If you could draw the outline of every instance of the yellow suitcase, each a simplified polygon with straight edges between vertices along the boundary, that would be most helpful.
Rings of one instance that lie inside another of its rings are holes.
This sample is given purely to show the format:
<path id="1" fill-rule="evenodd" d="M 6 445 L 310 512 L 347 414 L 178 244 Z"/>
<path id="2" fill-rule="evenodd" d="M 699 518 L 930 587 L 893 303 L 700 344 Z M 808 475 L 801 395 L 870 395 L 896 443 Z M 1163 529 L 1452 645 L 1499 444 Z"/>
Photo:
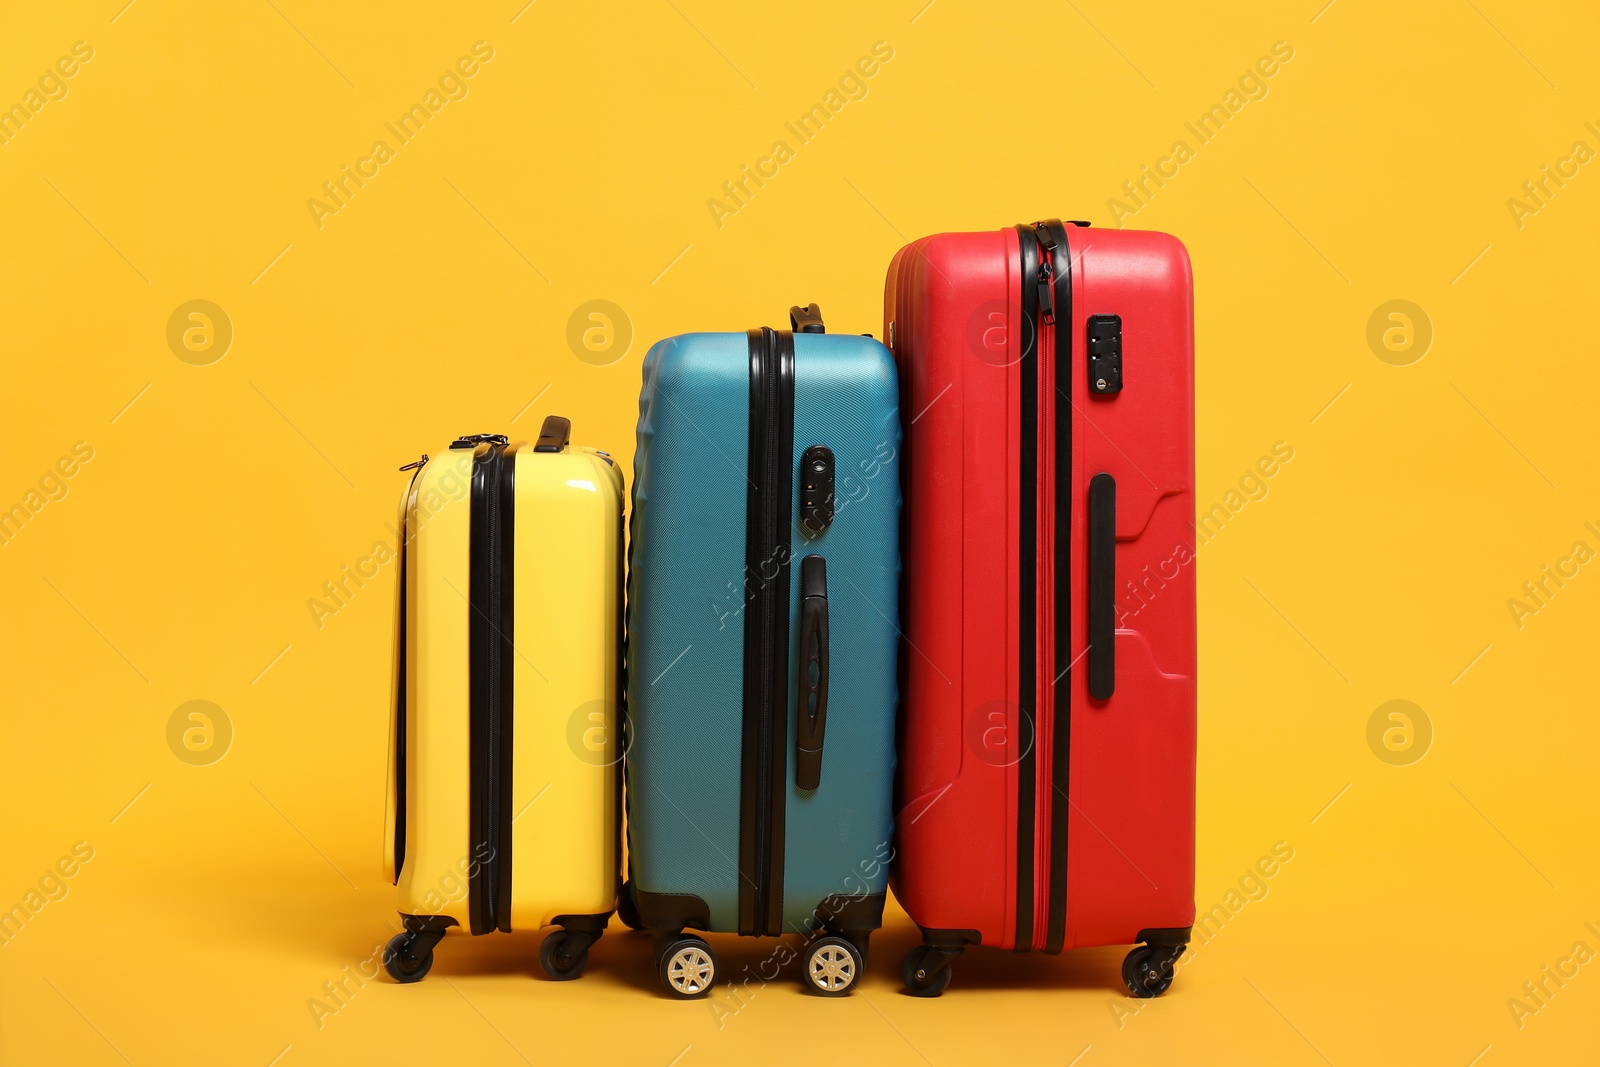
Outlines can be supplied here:
<path id="1" fill-rule="evenodd" d="M 543 941 L 540 964 L 552 979 L 577 978 L 615 907 L 619 887 L 620 741 L 617 728 L 621 624 L 622 476 L 606 452 L 569 447 L 569 422 L 552 415 L 533 446 L 498 435 L 463 436 L 442 453 L 407 466 L 414 473 L 402 499 L 401 567 L 384 846 L 385 875 L 397 885 L 404 930 L 389 943 L 384 965 L 398 982 L 418 982 L 431 967 L 434 948 L 448 929 L 476 934 L 560 926 Z"/>

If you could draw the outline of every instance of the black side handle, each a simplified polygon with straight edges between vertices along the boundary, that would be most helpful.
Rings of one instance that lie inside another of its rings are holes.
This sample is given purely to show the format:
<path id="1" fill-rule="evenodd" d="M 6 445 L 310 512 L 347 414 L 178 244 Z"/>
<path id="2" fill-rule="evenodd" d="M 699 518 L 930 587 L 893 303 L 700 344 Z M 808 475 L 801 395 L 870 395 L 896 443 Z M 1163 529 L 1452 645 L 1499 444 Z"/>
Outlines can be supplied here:
<path id="1" fill-rule="evenodd" d="M 828 614 L 825 558 L 819 555 L 807 555 L 802 562 L 800 587 L 801 593 L 799 707 L 796 742 L 796 787 L 802 790 L 814 790 L 819 786 L 828 700 L 829 668 Z"/>
<path id="2" fill-rule="evenodd" d="M 1109 473 L 1099 473 L 1090 481 L 1088 521 L 1088 634 L 1089 646 L 1087 656 L 1088 683 L 1091 696 L 1097 700 L 1108 700 L 1114 693 L 1115 564 L 1116 482 Z"/>
<path id="3" fill-rule="evenodd" d="M 791 307 L 790 312 L 791 329 L 797 333 L 811 333 L 820 334 L 825 333 L 825 327 L 819 305 L 814 302 L 803 307 L 796 305 Z"/>
<path id="4" fill-rule="evenodd" d="M 570 436 L 570 419 L 556 415 L 550 415 L 544 421 L 534 451 L 540 453 L 558 453 L 569 444 Z"/>

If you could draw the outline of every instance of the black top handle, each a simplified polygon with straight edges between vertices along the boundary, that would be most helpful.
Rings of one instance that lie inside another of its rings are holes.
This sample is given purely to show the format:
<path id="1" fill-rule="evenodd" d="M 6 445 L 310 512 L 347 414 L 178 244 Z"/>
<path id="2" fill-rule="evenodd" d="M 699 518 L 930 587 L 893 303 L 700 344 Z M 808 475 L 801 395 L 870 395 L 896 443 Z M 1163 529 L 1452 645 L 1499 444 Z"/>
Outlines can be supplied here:
<path id="1" fill-rule="evenodd" d="M 570 419 L 557 415 L 550 415 L 544 421 L 534 451 L 540 453 L 558 453 L 567 446 L 570 440 Z"/>
<path id="2" fill-rule="evenodd" d="M 809 333 L 822 334 L 826 332 L 822 315 L 819 305 L 815 303 L 811 303 L 803 307 L 797 305 L 790 307 L 790 320 L 792 330 L 797 333 Z"/>

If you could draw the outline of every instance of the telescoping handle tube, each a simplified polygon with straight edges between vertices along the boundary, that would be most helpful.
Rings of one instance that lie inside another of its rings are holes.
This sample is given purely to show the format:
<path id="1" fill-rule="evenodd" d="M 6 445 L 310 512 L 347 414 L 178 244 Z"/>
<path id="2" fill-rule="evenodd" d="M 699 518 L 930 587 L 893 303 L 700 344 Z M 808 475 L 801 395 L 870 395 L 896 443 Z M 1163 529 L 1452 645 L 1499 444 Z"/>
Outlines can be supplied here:
<path id="1" fill-rule="evenodd" d="M 829 669 L 828 611 L 825 558 L 819 555 L 807 555 L 801 564 L 800 663 L 798 721 L 796 740 L 796 786 L 802 790 L 813 790 L 819 787 L 828 701 Z"/>
<path id="2" fill-rule="evenodd" d="M 1091 480 L 1089 493 L 1088 532 L 1088 641 L 1087 663 L 1089 694 L 1096 700 L 1107 700 L 1113 695 L 1115 679 L 1114 675 L 1116 482 L 1111 474 L 1099 473 Z"/>

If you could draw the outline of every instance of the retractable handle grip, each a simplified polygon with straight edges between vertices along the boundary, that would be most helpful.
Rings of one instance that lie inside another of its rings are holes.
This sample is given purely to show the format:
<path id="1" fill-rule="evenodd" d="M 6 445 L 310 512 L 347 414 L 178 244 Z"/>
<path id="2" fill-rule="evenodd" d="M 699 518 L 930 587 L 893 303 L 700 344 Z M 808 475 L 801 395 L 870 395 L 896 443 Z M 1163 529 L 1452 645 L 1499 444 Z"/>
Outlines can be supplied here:
<path id="1" fill-rule="evenodd" d="M 1088 526 L 1088 634 L 1089 646 L 1087 655 L 1088 687 L 1092 698 L 1103 701 L 1110 699 L 1114 692 L 1115 616 L 1115 565 L 1116 485 L 1113 475 L 1101 472 L 1091 479 L 1089 491 Z"/>
<path id="2" fill-rule="evenodd" d="M 539 437 L 535 445 L 534 451 L 540 453 L 558 453 L 567 446 L 570 440 L 570 419 L 557 415 L 550 415 L 544 420 Z"/>
<path id="3" fill-rule="evenodd" d="M 792 330 L 797 333 L 810 333 L 821 334 L 826 332 L 822 315 L 819 305 L 815 303 L 811 303 L 803 307 L 795 305 L 790 308 L 790 320 Z"/>
<path id="4" fill-rule="evenodd" d="M 828 612 L 825 558 L 819 555 L 807 555 L 801 565 L 801 594 L 799 711 L 796 739 L 796 787 L 802 790 L 815 790 L 820 782 L 829 688 L 829 651 Z"/>

